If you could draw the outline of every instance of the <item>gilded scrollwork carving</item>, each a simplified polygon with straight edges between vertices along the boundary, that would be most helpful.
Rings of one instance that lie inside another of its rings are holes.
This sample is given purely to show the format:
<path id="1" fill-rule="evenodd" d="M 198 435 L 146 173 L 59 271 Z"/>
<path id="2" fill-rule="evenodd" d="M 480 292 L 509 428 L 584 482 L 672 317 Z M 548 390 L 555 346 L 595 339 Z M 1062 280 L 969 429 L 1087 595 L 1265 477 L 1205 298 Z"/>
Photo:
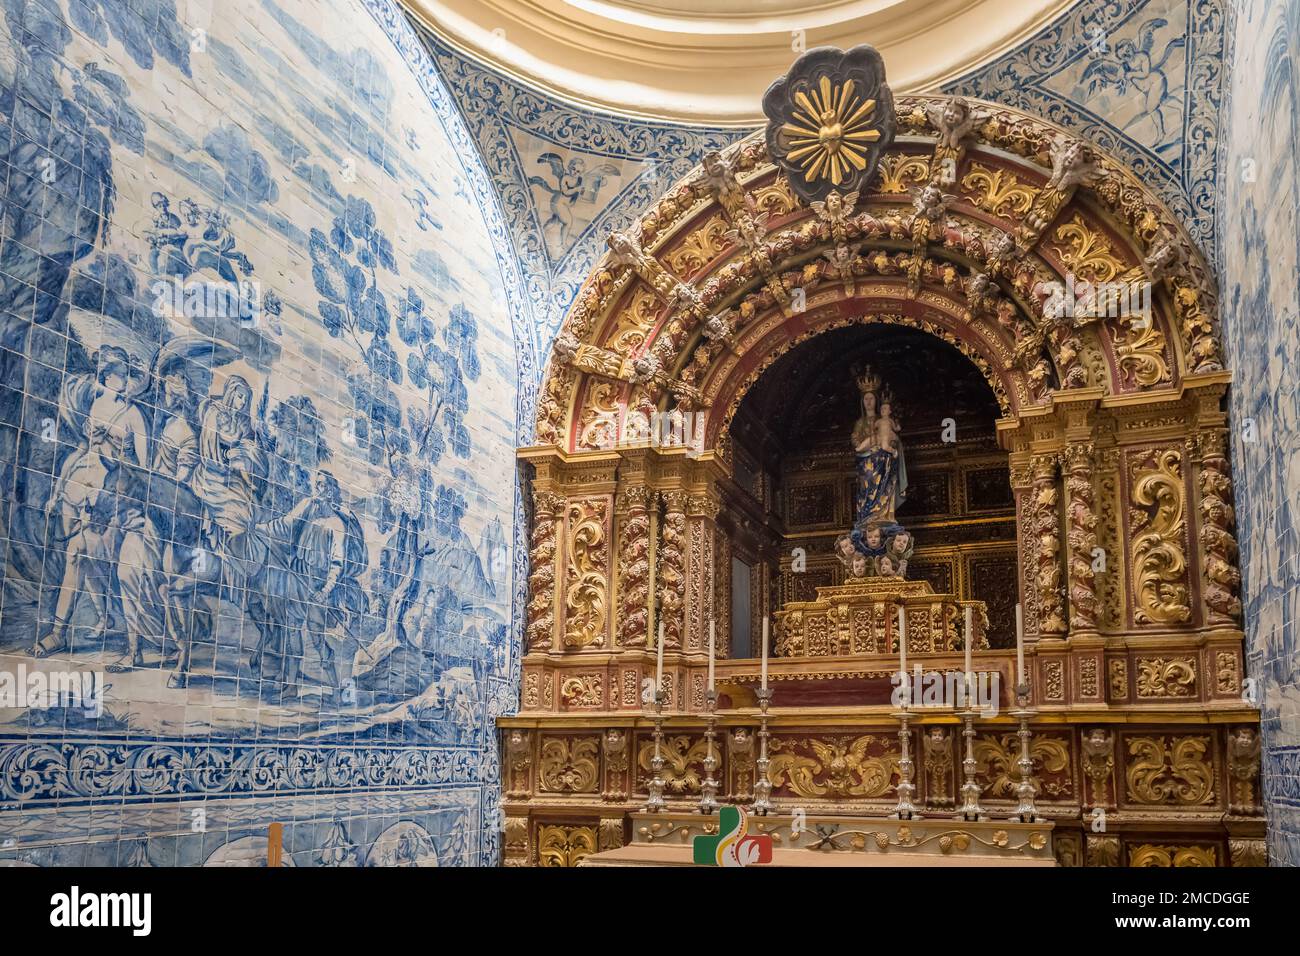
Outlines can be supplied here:
<path id="1" fill-rule="evenodd" d="M 1195 660 L 1189 657 L 1139 657 L 1137 661 L 1136 693 L 1139 698 L 1188 698 L 1196 696 L 1197 689 Z"/>
<path id="2" fill-rule="evenodd" d="M 1230 650 L 1216 652 L 1215 659 L 1216 692 L 1221 695 L 1237 695 L 1240 691 L 1240 685 L 1238 661 L 1237 654 Z"/>
<path id="3" fill-rule="evenodd" d="M 996 173 L 1007 164 L 985 159 L 984 145 L 1038 162 L 1049 153 L 1052 167 L 1047 183 L 1024 211 L 1000 205 L 1014 224 L 1021 252 L 1029 251 L 1080 186 L 1090 188 L 1101 207 L 1119 218 L 1121 229 L 1129 229 L 1144 260 L 1121 275 L 1143 269 L 1170 288 L 1182 347 L 1193 370 L 1206 371 L 1222 367 L 1212 319 L 1216 305 L 1209 271 L 1168 213 L 1145 193 L 1139 181 L 1081 141 L 1011 110 L 993 107 L 987 120 L 958 140 Z M 771 163 L 760 140 L 751 140 L 729 151 L 725 160 L 701 178 L 699 188 L 686 184 L 673 189 L 643 217 L 638 231 L 653 240 L 702 198 L 714 197 L 724 208 L 748 215 L 789 215 L 791 199 L 778 197 L 787 187 L 786 179 L 758 177 L 754 204 L 734 177 L 740 170 L 752 174 Z M 613 239 L 609 263 L 598 268 L 580 295 L 565 327 L 581 340 L 601 325 L 596 320 L 624 279 L 617 269 L 619 263 L 652 273 L 653 262 L 634 233 Z M 764 243 L 764 254 L 771 257 L 771 269 L 720 267 L 718 279 L 725 273 L 757 279 L 779 301 L 782 297 L 772 274 L 783 269 L 777 257 L 807 247 L 797 234 L 783 233 Z M 943 99 L 908 97 L 898 103 L 898 121 L 917 129 L 916 115 L 953 106 Z M 892 238 L 896 228 L 887 222 L 862 217 L 856 233 Z M 678 290 L 668 273 L 647 280 L 667 302 Z M 706 308 L 727 292 L 707 279 L 696 291 Z M 1077 354 L 1079 345 L 1090 357 L 1091 346 L 1056 329 L 1057 346 Z M 540 420 L 549 421 L 561 395 L 555 393 L 539 403 Z M 940 135 L 941 145 L 962 122 L 930 124 Z M 897 150 L 885 158 L 884 179 L 907 154 Z M 1076 372 L 1066 374 L 1059 355 L 1052 358 L 1063 368 L 1062 387 L 1072 387 Z M 697 320 L 692 318 L 680 329 L 671 330 L 675 340 Z M 554 431 L 549 425 L 538 434 L 545 442 Z M 1096 233 L 1096 219 L 1086 217 L 1086 227 Z M 1152 333 L 1166 334 L 1162 324 L 1151 324 Z M 660 355 L 670 365 L 675 358 L 671 351 Z M 826 185 L 843 195 L 850 187 Z M 952 164 L 941 164 L 943 174 L 952 171 Z M 988 188 L 983 195 L 1002 191 Z M 715 179 L 716 190 L 705 181 Z"/>
<path id="4" fill-rule="evenodd" d="M 569 792 L 578 793 L 594 793 L 598 784 L 598 763 L 599 743 L 597 737 L 554 737 L 541 739 L 539 767 L 539 779 L 542 790 L 557 793 Z"/>
<path id="5" fill-rule="evenodd" d="M 890 751 L 891 742 L 886 736 L 869 734 L 856 737 L 802 738 L 775 738 L 769 746 L 773 754 L 768 769 L 768 778 L 775 789 L 785 788 L 799 796 L 810 798 L 827 796 L 840 799 L 850 797 L 879 797 L 887 792 L 898 769 L 898 755 Z"/>
<path id="6" fill-rule="evenodd" d="M 1108 661 L 1109 691 L 1110 700 L 1114 702 L 1121 702 L 1127 699 L 1129 693 L 1127 660 L 1122 658 L 1115 658 Z"/>
<path id="7" fill-rule="evenodd" d="M 556 524 L 563 512 L 564 500 L 561 496 L 547 492 L 540 492 L 534 495 L 535 506 L 530 551 L 529 601 L 528 605 L 527 644 L 529 650 L 547 650 L 551 649 L 554 624 L 556 536 Z"/>
<path id="8" fill-rule="evenodd" d="M 983 778 L 983 794 L 992 797 L 1013 797 L 1019 780 L 1018 762 L 1020 755 L 1019 739 L 1013 734 L 991 735 L 979 735 L 974 744 L 974 754 L 978 769 L 977 773 Z M 1031 745 L 1034 778 L 1040 795 L 1049 798 L 1062 798 L 1069 795 L 1071 787 L 1068 771 L 1070 763 L 1069 743 L 1056 737 L 1036 734 Z"/>
<path id="9" fill-rule="evenodd" d="M 1168 383 L 1171 379 L 1171 372 L 1166 357 L 1166 338 L 1154 316 L 1140 322 L 1129 322 L 1124 330 L 1124 338 L 1115 346 L 1120 368 L 1133 382 L 1142 387 L 1150 387 Z"/>
<path id="10" fill-rule="evenodd" d="M 1235 515 L 1232 486 L 1226 450 L 1226 435 L 1221 430 L 1198 435 L 1195 444 L 1200 461 L 1201 518 L 1200 539 L 1204 551 L 1205 599 L 1210 623 L 1233 624 L 1240 620 L 1242 607 L 1239 595 L 1241 580 L 1238 559 L 1238 545 L 1234 535 Z"/>
<path id="11" fill-rule="evenodd" d="M 607 537 L 608 501 L 602 497 L 569 502 L 566 550 L 568 559 L 565 588 L 565 619 L 564 640 L 565 646 L 578 648 L 603 646 L 608 612 L 608 546 Z"/>
<path id="12" fill-rule="evenodd" d="M 702 737 L 694 738 L 688 735 L 669 735 L 664 738 L 660 751 L 664 764 L 660 774 L 667 792 L 673 794 L 699 793 L 704 761 L 707 755 L 706 741 Z M 641 742 L 638 752 L 637 763 L 641 771 L 642 783 L 647 783 L 652 773 L 651 764 L 655 751 L 654 741 Z"/>
<path id="13" fill-rule="evenodd" d="M 1230 839 L 1229 844 L 1229 854 L 1232 867 L 1264 867 L 1268 865 L 1267 842 L 1262 839 Z"/>
<path id="14" fill-rule="evenodd" d="M 1179 449 L 1162 449 L 1131 461 L 1132 489 L 1131 530 L 1136 599 L 1135 621 L 1147 624 L 1181 624 L 1190 621 L 1185 544 L 1185 502 L 1182 467 L 1183 455 Z"/>
<path id="15" fill-rule="evenodd" d="M 660 611 L 664 625 L 666 648 L 682 648 L 684 621 L 686 579 L 685 575 L 686 519 L 685 508 L 687 497 L 686 492 L 668 492 L 663 494 L 664 508 L 656 585 L 661 604 Z"/>
<path id="16" fill-rule="evenodd" d="M 1055 474 L 1056 456 L 1043 455 L 1033 458 L 1034 480 L 1033 489 L 1032 530 L 1036 540 L 1036 586 L 1039 608 L 1039 632 L 1043 634 L 1060 634 L 1066 631 L 1063 595 L 1061 560 L 1061 522 L 1059 508 L 1060 495 Z"/>
<path id="17" fill-rule="evenodd" d="M 512 817 L 505 818 L 503 844 L 503 863 L 507 866 L 527 866 L 531 863 L 528 837 L 529 831 L 529 822 L 528 817 Z"/>
<path id="18" fill-rule="evenodd" d="M 621 848 L 625 842 L 625 832 L 624 821 L 620 816 L 612 818 L 603 818 L 599 821 L 598 846 L 601 852 Z"/>
<path id="19" fill-rule="evenodd" d="M 1129 865 L 1133 867 L 1217 867 L 1217 848 L 1210 846 L 1149 844 L 1139 844 L 1129 847 Z"/>
<path id="20" fill-rule="evenodd" d="M 649 513 L 651 494 L 646 488 L 637 486 L 620 491 L 617 503 L 619 528 L 618 549 L 618 563 L 620 571 L 618 581 L 618 613 L 616 629 L 616 642 L 623 647 L 646 647 L 649 607 L 650 524 Z"/>
<path id="21" fill-rule="evenodd" d="M 1121 842 L 1118 836 L 1101 836 L 1089 833 L 1086 837 L 1085 865 L 1089 867 L 1118 867 L 1120 863 Z"/>
<path id="22" fill-rule="evenodd" d="M 961 185 L 970 195 L 974 203 L 980 208 L 994 215 L 1009 218 L 1026 213 L 1032 205 L 1038 190 L 1024 183 L 1011 171 L 972 162 L 969 172 L 962 178 Z"/>
<path id="23" fill-rule="evenodd" d="M 538 835 L 538 865 L 542 867 L 575 867 L 586 857 L 598 852 L 598 840 L 595 827 L 539 826 Z"/>
<path id="24" fill-rule="evenodd" d="M 1097 628 L 1097 602 L 1093 551 L 1097 546 L 1095 500 L 1092 463 L 1095 450 L 1091 442 L 1080 442 L 1069 445 L 1064 455 L 1066 470 L 1065 482 L 1068 496 L 1068 529 L 1067 538 L 1070 555 L 1070 618 L 1073 632 L 1095 632 Z"/>
<path id="25" fill-rule="evenodd" d="M 1123 588 L 1124 562 L 1118 558 L 1123 554 L 1120 543 L 1119 497 L 1119 452 L 1117 448 L 1109 447 L 1098 451 L 1096 476 L 1098 522 L 1096 527 L 1097 543 L 1107 557 L 1106 573 L 1094 577 L 1094 583 L 1099 586 L 1099 626 L 1111 629 L 1120 628 L 1124 613 Z"/>
<path id="26" fill-rule="evenodd" d="M 1212 803 L 1215 798 L 1215 776 L 1210 750 L 1210 738 L 1203 736 L 1183 736 L 1159 735 L 1128 737 L 1127 744 L 1129 758 L 1125 772 L 1128 798 L 1133 802 L 1150 805 L 1171 804 L 1181 806 L 1197 806 Z"/>
<path id="27" fill-rule="evenodd" d="M 603 676 L 597 673 L 566 676 L 560 683 L 560 698 L 567 709 L 588 709 L 601 707 L 604 702 Z"/>

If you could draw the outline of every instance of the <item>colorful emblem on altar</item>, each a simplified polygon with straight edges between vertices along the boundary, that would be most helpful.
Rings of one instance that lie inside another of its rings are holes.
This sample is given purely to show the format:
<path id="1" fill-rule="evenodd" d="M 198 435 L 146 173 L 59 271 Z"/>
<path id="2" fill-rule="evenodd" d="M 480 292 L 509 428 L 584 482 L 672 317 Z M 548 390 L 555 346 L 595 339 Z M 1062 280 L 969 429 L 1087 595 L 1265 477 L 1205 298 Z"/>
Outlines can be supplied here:
<path id="1" fill-rule="evenodd" d="M 748 830 L 748 813 L 743 807 L 723 806 L 719 809 L 719 835 L 702 835 L 694 837 L 692 842 L 693 862 L 697 865 L 735 867 L 771 863 L 773 844 L 771 836 L 761 835 L 749 835 Z"/>

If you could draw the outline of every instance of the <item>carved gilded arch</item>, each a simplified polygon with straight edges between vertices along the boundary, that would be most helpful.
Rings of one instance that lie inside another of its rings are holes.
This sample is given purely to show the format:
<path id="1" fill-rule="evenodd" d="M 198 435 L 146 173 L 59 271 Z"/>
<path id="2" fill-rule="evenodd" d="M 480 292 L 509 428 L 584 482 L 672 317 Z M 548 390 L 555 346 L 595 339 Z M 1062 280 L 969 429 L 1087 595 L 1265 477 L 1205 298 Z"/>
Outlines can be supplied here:
<path id="1" fill-rule="evenodd" d="M 1076 389 L 1100 389 L 1103 395 L 1131 401 L 1175 395 L 1193 377 L 1222 369 L 1212 284 L 1204 259 L 1165 206 L 1119 163 L 1055 126 L 1006 107 L 975 103 L 983 122 L 954 149 L 931 120 L 942 97 L 904 97 L 896 103 L 898 135 L 863 195 L 804 205 L 769 159 L 760 133 L 715 158 L 669 190 L 628 235 L 611 236 L 609 253 L 587 279 L 556 341 L 539 402 L 538 442 L 577 452 L 615 439 L 621 408 L 680 408 L 706 411 L 710 441 L 716 440 L 738 394 L 727 384 L 744 363 L 761 368 L 793 339 L 850 319 L 878 322 L 890 316 L 948 337 L 980 367 L 1010 417 Z M 1079 289 L 1087 282 L 1134 290 L 1108 318 L 1062 314 L 1060 289 Z M 1146 288 L 1150 322 L 1139 307 Z"/>

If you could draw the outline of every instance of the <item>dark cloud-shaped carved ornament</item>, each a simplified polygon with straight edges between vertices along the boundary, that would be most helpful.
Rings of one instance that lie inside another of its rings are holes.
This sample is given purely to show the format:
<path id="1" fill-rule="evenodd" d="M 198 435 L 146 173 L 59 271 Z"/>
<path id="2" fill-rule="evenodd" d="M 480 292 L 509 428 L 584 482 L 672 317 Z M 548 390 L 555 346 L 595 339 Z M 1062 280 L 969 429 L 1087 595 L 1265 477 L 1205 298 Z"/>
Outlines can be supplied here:
<path id="1" fill-rule="evenodd" d="M 823 199 L 832 192 L 847 194 L 863 188 L 875 173 L 880 157 L 892 142 L 895 132 L 894 106 L 880 54 L 870 45 L 859 45 L 847 51 L 827 47 L 809 50 L 794 63 L 788 74 L 771 85 L 763 97 L 763 110 L 768 119 L 766 141 L 770 157 L 784 170 L 795 193 L 807 202 Z"/>

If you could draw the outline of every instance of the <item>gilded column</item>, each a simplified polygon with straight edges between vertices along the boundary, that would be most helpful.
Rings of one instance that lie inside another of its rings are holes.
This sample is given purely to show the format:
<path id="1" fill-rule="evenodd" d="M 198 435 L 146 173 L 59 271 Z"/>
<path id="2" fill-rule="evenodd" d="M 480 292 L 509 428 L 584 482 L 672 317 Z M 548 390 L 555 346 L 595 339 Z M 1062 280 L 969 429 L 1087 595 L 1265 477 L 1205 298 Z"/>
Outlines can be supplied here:
<path id="1" fill-rule="evenodd" d="M 1200 537 L 1204 558 L 1205 590 L 1204 598 L 1210 624 L 1234 624 L 1240 620 L 1241 604 L 1239 593 L 1241 578 L 1238 562 L 1238 545 L 1234 535 L 1235 515 L 1232 486 L 1226 450 L 1226 431 L 1218 429 L 1195 436 L 1193 449 L 1199 460 L 1200 510 L 1201 518 Z"/>
<path id="2" fill-rule="evenodd" d="M 1098 545 L 1103 548 L 1107 557 L 1106 570 L 1095 583 L 1100 594 L 1098 618 L 1101 626 L 1109 630 L 1119 630 L 1127 618 L 1125 610 L 1126 600 L 1124 548 L 1121 543 L 1120 453 L 1118 447 L 1110 446 L 1098 450 L 1096 479 L 1098 524 L 1097 529 Z"/>
<path id="3" fill-rule="evenodd" d="M 713 617 L 717 622 L 717 638 L 718 644 L 714 651 L 719 659 L 728 657 L 730 652 L 731 618 L 731 544 L 727 532 L 715 525 L 714 534 L 715 538 L 714 551 L 715 556 L 714 587 L 714 610 Z"/>
<path id="4" fill-rule="evenodd" d="M 1091 442 L 1071 442 L 1064 453 L 1066 471 L 1065 482 L 1068 499 L 1069 593 L 1070 634 L 1096 633 L 1098 629 L 1097 614 L 1098 604 L 1095 585 L 1094 550 L 1097 546 L 1095 499 L 1093 480 L 1093 459 L 1095 448 Z"/>
<path id="5" fill-rule="evenodd" d="M 616 514 L 619 525 L 618 540 L 618 598 L 616 632 L 616 643 L 623 647 L 646 647 L 647 640 L 650 588 L 650 524 L 649 509 L 652 493 L 642 485 L 620 490 L 616 504 Z"/>
<path id="6" fill-rule="evenodd" d="M 717 516 L 720 510 L 720 503 L 711 495 L 705 493 L 689 495 L 686 504 L 686 518 L 688 547 L 686 565 L 686 651 L 707 652 L 709 621 L 714 620 L 715 592 L 714 576 L 715 572 L 714 546 Z"/>
<path id="7" fill-rule="evenodd" d="M 561 518 L 565 502 L 563 496 L 542 490 L 534 495 L 534 520 L 531 540 L 527 637 L 527 650 L 551 650 L 555 627 L 555 608 L 557 598 L 555 568 L 557 563 L 556 546 L 557 521 Z"/>
<path id="8" fill-rule="evenodd" d="M 685 511 L 687 496 L 684 491 L 669 491 L 662 494 L 665 507 L 663 521 L 661 550 L 659 558 L 658 588 L 665 631 L 665 648 L 681 649 L 684 627 L 686 575 L 685 570 L 686 526 L 687 522 Z"/>
<path id="9" fill-rule="evenodd" d="M 1037 548 L 1034 527 L 1033 473 L 1027 460 L 1017 461 L 1014 456 L 1009 466 L 1009 477 L 1016 503 L 1019 594 L 1018 599 L 1023 607 L 1027 631 L 1036 631 L 1039 605 L 1037 594 L 1036 563 Z"/>
<path id="10" fill-rule="evenodd" d="M 1032 460 L 1033 480 L 1034 531 L 1037 538 L 1036 551 L 1036 582 L 1040 606 L 1039 635 L 1060 635 L 1066 632 L 1062 580 L 1061 551 L 1060 493 L 1056 474 L 1058 456 L 1054 454 L 1035 455 Z"/>

